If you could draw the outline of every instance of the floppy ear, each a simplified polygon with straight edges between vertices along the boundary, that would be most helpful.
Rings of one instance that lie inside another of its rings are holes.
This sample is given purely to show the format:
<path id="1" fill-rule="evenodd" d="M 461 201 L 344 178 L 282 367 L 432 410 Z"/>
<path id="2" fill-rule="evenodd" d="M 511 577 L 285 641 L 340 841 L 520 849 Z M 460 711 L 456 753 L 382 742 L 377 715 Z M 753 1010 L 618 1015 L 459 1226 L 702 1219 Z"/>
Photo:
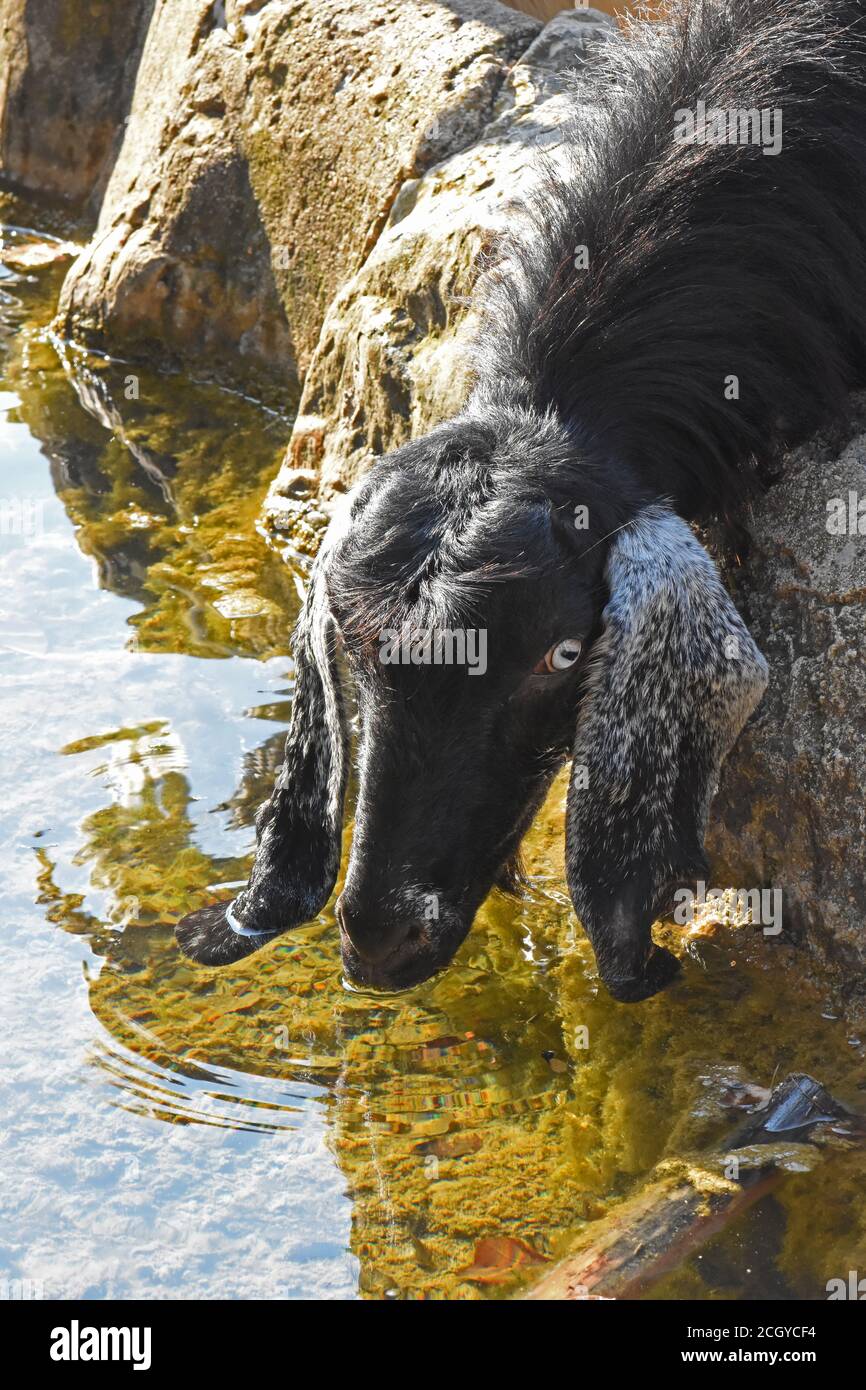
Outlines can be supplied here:
<path id="1" fill-rule="evenodd" d="M 574 908 L 592 943 L 602 979 L 614 998 L 631 1003 L 659 991 L 679 969 L 675 956 L 652 943 L 651 923 L 670 906 L 674 888 L 707 872 L 703 843 L 708 813 L 722 761 L 766 688 L 767 666 L 725 590 L 714 564 L 685 522 L 661 504 L 645 508 L 611 545 L 606 572 L 609 591 L 602 633 L 593 649 L 588 688 L 579 718 L 567 808 L 566 867 Z"/>
<path id="2" fill-rule="evenodd" d="M 313 918 L 327 902 L 339 872 L 343 810 L 348 766 L 348 743 L 341 690 L 334 652 L 335 625 L 328 606 L 324 574 L 331 545 L 326 538 L 312 571 L 309 590 L 295 633 L 296 685 L 284 759 L 271 796 L 256 816 L 257 850 L 248 885 L 231 904 L 217 904 L 192 913 L 176 925 L 176 937 L 185 954 L 206 965 L 225 965 L 252 953 L 283 932 Z"/>

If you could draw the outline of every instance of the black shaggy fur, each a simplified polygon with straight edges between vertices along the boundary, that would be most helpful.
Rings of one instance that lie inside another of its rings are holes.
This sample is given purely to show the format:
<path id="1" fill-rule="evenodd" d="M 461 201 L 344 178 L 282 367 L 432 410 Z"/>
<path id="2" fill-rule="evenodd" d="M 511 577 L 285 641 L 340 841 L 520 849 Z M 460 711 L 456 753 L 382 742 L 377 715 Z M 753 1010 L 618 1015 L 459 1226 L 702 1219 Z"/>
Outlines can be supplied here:
<path id="1" fill-rule="evenodd" d="M 673 977 L 676 960 L 653 944 L 650 929 L 677 885 L 704 873 L 703 833 L 720 763 L 764 689 L 766 666 L 686 522 L 714 514 L 735 518 L 784 450 L 842 407 L 850 387 L 862 383 L 866 332 L 866 3 L 854 0 L 692 0 L 661 24 L 638 23 L 606 44 L 576 85 L 565 160 L 542 169 L 535 194 L 515 215 L 479 293 L 486 324 L 476 342 L 472 391 L 462 414 L 380 462 L 351 497 L 317 561 L 297 641 L 298 684 L 284 767 L 259 823 L 260 839 L 251 882 L 229 911 L 209 907 L 178 924 L 178 940 L 189 955 L 207 964 L 228 964 L 322 909 L 337 879 L 345 769 L 345 731 L 333 652 L 339 639 L 357 688 L 359 789 L 351 862 L 338 909 L 346 968 L 362 982 L 392 988 L 421 981 L 452 958 L 490 886 L 502 878 L 559 765 L 572 755 L 566 854 L 569 888 L 610 992 L 629 1003 L 653 993 Z M 382 664 L 383 630 L 429 631 L 480 628 L 489 642 L 483 678 L 456 666 Z M 781 112 L 783 146 L 773 155 L 756 143 L 684 143 L 676 138 L 677 113 L 702 101 L 712 109 Z M 544 655 L 566 639 L 582 656 L 567 669 L 545 670 Z"/>
<path id="2" fill-rule="evenodd" d="M 858 0 L 697 0 L 680 6 L 669 24 L 633 23 L 626 39 L 608 44 L 576 87 L 575 98 L 594 105 L 601 118 L 590 123 L 580 109 L 571 132 L 572 168 L 544 183 L 504 249 L 508 258 L 488 297 L 489 327 L 479 340 L 477 399 L 507 410 L 515 401 L 540 414 L 553 409 L 581 459 L 615 482 L 622 471 L 690 516 L 731 508 L 754 488 L 756 465 L 767 463 L 841 407 L 851 386 L 862 381 L 866 324 L 866 12 Z M 758 144 L 689 144 L 675 141 L 675 113 L 701 100 L 710 108 L 780 110 L 783 122 L 783 151 L 767 156 Z M 740 400 L 726 400 L 720 385 L 730 373 L 740 378 Z M 574 268 L 577 245 L 589 248 L 589 270 Z"/>

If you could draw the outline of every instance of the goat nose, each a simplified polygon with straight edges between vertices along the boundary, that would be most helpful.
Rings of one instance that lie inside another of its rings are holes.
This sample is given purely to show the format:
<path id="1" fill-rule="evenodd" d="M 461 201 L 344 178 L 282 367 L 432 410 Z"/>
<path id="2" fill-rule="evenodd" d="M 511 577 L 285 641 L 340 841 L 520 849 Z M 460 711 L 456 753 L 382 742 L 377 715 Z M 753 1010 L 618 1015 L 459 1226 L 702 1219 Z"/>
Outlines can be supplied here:
<path id="1" fill-rule="evenodd" d="M 408 935 L 411 924 L 409 917 L 398 919 L 388 917 L 383 913 L 362 909 L 359 905 L 347 902 L 345 893 L 336 901 L 335 912 L 338 922 L 349 938 L 358 955 L 365 961 L 372 964 L 380 962 L 393 952 Z"/>

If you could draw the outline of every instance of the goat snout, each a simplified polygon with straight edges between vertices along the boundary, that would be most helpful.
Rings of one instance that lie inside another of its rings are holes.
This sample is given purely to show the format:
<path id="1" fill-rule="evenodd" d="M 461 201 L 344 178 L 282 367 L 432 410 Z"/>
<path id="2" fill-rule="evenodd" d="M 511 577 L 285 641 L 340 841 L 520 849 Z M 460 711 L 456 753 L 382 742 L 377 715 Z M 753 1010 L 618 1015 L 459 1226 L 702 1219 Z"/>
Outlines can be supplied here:
<path id="1" fill-rule="evenodd" d="M 350 897 L 344 892 L 337 901 L 335 911 L 339 925 L 362 960 L 371 964 L 378 964 L 394 953 L 406 940 L 413 928 L 413 916 L 409 913 L 397 915 L 386 911 L 374 904 L 369 905 Z"/>
<path id="2" fill-rule="evenodd" d="M 412 885 L 389 891 L 380 887 L 374 892 L 363 892 L 352 882 L 350 877 L 336 907 L 336 916 L 341 929 L 343 966 L 347 977 L 355 984 L 386 991 L 411 988 L 432 977 L 450 961 L 471 926 L 472 914 L 447 901 L 443 894 Z"/>

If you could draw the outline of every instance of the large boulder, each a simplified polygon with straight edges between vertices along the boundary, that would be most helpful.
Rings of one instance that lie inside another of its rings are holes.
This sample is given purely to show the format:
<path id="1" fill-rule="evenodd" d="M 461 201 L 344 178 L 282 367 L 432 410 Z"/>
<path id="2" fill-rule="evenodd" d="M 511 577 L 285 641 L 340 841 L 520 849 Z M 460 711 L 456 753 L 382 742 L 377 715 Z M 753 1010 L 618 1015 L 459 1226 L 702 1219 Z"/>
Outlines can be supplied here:
<path id="1" fill-rule="evenodd" d="M 108 187 L 94 241 L 70 272 L 59 306 L 63 330 L 87 342 L 177 364 L 198 364 L 236 384 L 283 395 L 305 374 L 328 304 L 373 248 L 400 188 L 451 151 L 472 143 L 489 120 L 511 66 L 538 33 L 541 24 L 493 0 L 411 0 L 171 0 L 154 8 L 124 142 Z"/>
<path id="2" fill-rule="evenodd" d="M 155 0 L 0 0 L 0 181 L 17 190 L 61 200 L 82 213 L 96 214 L 120 142 L 131 99 L 139 55 Z"/>
<path id="3" fill-rule="evenodd" d="M 789 455 L 782 478 L 755 507 L 751 528 L 754 538 L 746 565 L 728 568 L 729 585 L 770 667 L 769 689 L 723 769 L 708 838 L 714 886 L 769 887 L 781 890 L 783 929 L 807 940 L 813 952 L 834 968 L 839 980 L 862 992 L 866 969 L 866 804 L 863 782 L 866 738 L 866 644 L 863 639 L 866 598 L 866 396 L 853 398 L 851 419 Z"/>
<path id="4" fill-rule="evenodd" d="M 318 509 L 310 511 L 309 486 L 313 481 L 323 502 L 356 480 L 378 454 L 427 429 L 459 408 L 468 387 L 468 353 L 475 324 L 467 300 L 479 274 L 480 254 L 503 225 L 510 205 L 537 175 L 538 150 L 555 159 L 565 107 L 566 80 L 612 32 L 612 22 L 598 11 L 586 9 L 560 14 L 538 34 L 507 75 L 490 113 L 491 119 L 475 141 L 402 184 L 392 204 L 387 223 L 357 273 L 343 284 L 330 306 L 308 371 L 287 458 L 266 501 L 266 520 L 275 530 L 291 533 L 296 543 L 306 519 L 318 520 Z M 439 138 L 439 116 L 428 127 L 429 138 Z"/>

